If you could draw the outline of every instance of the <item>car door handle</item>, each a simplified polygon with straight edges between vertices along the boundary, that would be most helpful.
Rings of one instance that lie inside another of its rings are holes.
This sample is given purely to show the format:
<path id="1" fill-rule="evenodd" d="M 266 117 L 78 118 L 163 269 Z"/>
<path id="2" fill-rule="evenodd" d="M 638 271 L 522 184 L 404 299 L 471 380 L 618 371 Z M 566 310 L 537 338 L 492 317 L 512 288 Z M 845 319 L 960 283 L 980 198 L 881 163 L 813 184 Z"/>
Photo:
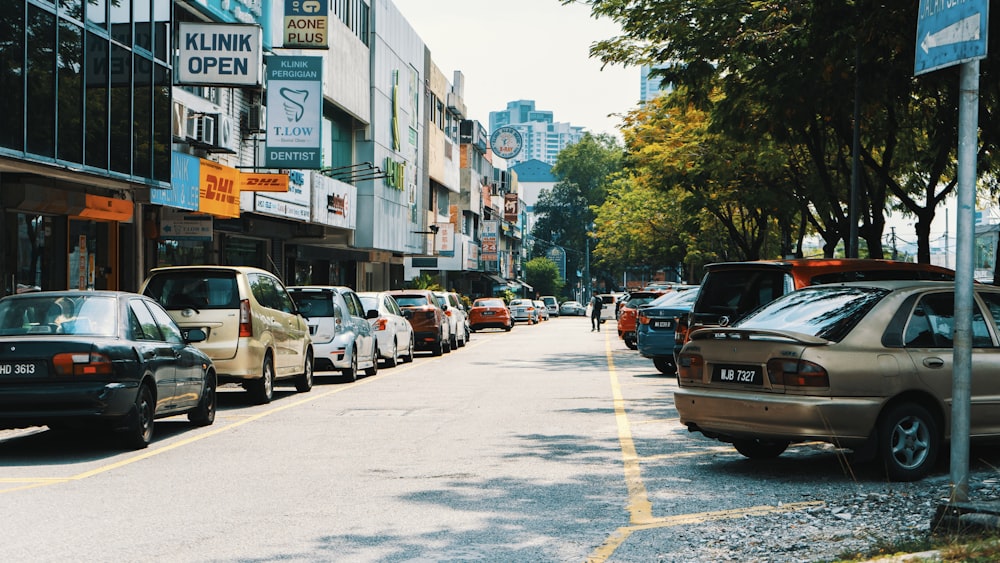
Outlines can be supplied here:
<path id="1" fill-rule="evenodd" d="M 924 358 L 922 364 L 927 367 L 935 369 L 940 368 L 944 366 L 944 362 L 941 358 L 933 357 Z"/>

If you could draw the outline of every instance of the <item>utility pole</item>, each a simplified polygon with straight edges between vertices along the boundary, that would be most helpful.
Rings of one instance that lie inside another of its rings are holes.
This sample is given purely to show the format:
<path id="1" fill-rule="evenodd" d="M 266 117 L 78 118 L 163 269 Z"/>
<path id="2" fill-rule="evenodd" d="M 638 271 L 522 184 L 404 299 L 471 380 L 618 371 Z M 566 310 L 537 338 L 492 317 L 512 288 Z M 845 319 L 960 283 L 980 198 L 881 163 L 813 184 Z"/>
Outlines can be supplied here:
<path id="1" fill-rule="evenodd" d="M 895 230 L 895 226 L 891 226 L 892 240 L 891 244 L 892 250 L 892 260 L 898 260 L 897 243 L 896 234 Z"/>

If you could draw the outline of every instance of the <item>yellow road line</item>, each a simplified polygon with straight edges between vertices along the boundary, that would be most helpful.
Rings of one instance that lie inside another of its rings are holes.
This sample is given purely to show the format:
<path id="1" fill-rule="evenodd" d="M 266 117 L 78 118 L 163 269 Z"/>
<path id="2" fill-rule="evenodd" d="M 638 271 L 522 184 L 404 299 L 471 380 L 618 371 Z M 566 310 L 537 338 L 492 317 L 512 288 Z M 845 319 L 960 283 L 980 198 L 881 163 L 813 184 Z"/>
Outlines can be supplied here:
<path id="1" fill-rule="evenodd" d="M 5 482 L 29 483 L 23 486 L 0 490 L 0 494 L 7 493 L 56 484 L 81 480 L 114 470 L 182 447 L 207 438 L 212 437 L 277 413 L 310 403 L 379 379 L 383 377 L 412 369 L 416 365 L 412 363 L 394 368 L 392 372 L 380 373 L 322 393 L 310 393 L 306 397 L 245 417 L 238 421 L 156 448 L 151 448 L 131 457 L 68 477 L 60 478 L 25 478 L 12 481 L 0 481 Z M 441 358 L 438 357 L 429 359 L 433 361 Z"/>
<path id="2" fill-rule="evenodd" d="M 605 334 L 605 349 L 610 382 L 614 399 L 615 415 L 622 453 L 628 500 L 630 525 L 618 528 L 587 557 L 587 563 L 602 563 L 608 560 L 623 543 L 636 531 L 653 529 L 749 516 L 795 511 L 825 504 L 819 501 L 784 504 L 779 506 L 761 506 L 669 516 L 656 518 L 652 516 L 652 504 L 649 500 L 647 490 L 641 476 L 640 458 L 636 451 L 613 358 L 610 339 Z M 725 446 L 698 451 L 647 457 L 643 459 L 657 459 L 705 455 L 731 450 Z"/>

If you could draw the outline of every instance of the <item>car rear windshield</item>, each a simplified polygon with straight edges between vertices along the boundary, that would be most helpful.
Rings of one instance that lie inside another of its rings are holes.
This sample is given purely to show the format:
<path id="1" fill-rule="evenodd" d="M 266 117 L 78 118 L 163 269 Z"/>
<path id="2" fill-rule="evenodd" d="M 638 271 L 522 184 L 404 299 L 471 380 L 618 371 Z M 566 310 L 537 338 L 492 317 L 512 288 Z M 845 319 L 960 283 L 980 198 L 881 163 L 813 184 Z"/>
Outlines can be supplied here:
<path id="1" fill-rule="evenodd" d="M 393 295 L 400 307 L 417 307 L 429 305 L 427 298 L 421 295 Z"/>
<path id="2" fill-rule="evenodd" d="M 238 309 L 240 300 L 235 272 L 166 272 L 153 275 L 143 293 L 159 302 L 165 309 L 172 310 L 188 308 L 207 309 Z"/>
<path id="3" fill-rule="evenodd" d="M 504 305 L 502 300 L 498 299 L 489 299 L 485 300 L 478 300 L 472 305 L 475 307 L 503 307 Z"/>
<path id="4" fill-rule="evenodd" d="M 710 271 L 704 278 L 693 312 L 730 317 L 730 321 L 738 320 L 761 305 L 770 302 L 793 289 L 792 277 L 782 270 L 773 268 L 759 269 L 740 268 L 729 270 L 722 269 Z"/>
<path id="5" fill-rule="evenodd" d="M 819 337 L 833 341 L 840 341 L 889 291 L 880 288 L 831 286 L 811 288 L 790 293 L 762 307 L 735 324 L 738 328 L 771 329 L 795 332 Z"/>
<path id="6" fill-rule="evenodd" d="M 308 291 L 294 290 L 290 289 L 289 293 L 301 313 L 308 317 L 334 317 L 335 315 L 332 294 L 328 291 Z"/>
<path id="7" fill-rule="evenodd" d="M 22 298 L 11 298 L 0 301 L 0 335 L 55 334 L 101 336 L 114 336 L 118 326 L 116 300 L 112 297 L 83 294 L 79 296 L 54 296 L 45 294 Z"/>

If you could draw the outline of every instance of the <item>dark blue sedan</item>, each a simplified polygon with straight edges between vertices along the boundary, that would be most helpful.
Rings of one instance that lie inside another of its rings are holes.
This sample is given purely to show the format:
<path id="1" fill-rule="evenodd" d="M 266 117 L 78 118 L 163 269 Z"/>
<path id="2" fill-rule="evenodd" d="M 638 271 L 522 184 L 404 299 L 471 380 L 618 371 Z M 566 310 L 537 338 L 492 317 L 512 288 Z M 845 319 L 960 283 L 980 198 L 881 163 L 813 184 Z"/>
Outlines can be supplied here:
<path id="1" fill-rule="evenodd" d="M 651 358 L 656 368 L 663 374 L 672 375 L 676 373 L 675 348 L 679 350 L 680 346 L 675 346 L 675 330 L 678 318 L 687 315 L 693 305 L 698 293 L 697 288 L 669 293 L 639 308 L 636 329 L 637 349 L 643 357 Z"/>
<path id="2" fill-rule="evenodd" d="M 189 343 L 204 340 L 207 334 L 197 328 L 184 335 L 162 307 L 152 299 L 133 293 L 110 291 L 63 291 L 20 294 L 0 298 L 0 429 L 47 425 L 59 429 L 72 429 L 94 423 L 117 432 L 129 448 L 145 448 L 153 438 L 153 419 L 185 413 L 194 425 L 212 425 L 216 411 L 216 376 L 212 360 Z"/>

